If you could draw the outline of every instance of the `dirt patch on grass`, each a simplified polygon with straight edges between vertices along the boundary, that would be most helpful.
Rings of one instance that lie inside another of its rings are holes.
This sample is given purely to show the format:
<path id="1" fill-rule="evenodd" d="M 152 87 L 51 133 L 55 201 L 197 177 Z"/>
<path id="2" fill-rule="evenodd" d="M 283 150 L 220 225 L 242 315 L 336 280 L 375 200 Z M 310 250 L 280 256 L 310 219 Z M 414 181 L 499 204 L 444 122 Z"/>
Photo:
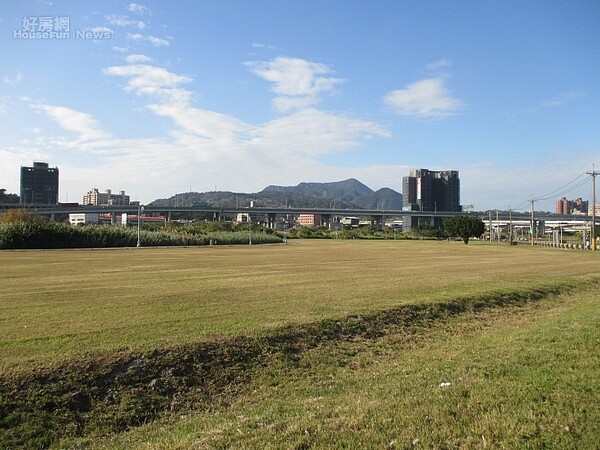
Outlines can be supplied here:
<path id="1" fill-rule="evenodd" d="M 277 359 L 293 365 L 304 351 L 329 342 L 358 339 L 375 339 L 391 333 L 402 333 L 411 336 L 421 334 L 450 318 L 464 313 L 501 307 L 526 305 L 583 286 L 564 285 L 542 287 L 538 289 L 454 300 L 442 303 L 405 306 L 367 315 L 352 315 L 344 318 L 323 320 L 315 323 L 285 327 L 261 336 L 246 336 L 218 339 L 185 346 L 160 349 L 142 353 L 123 353 L 95 359 L 72 361 L 54 368 L 39 368 L 27 373 L 9 372 L 0 376 L 0 449 L 47 448 L 61 440 L 89 436 L 100 436 L 119 432 L 153 421 L 169 413 L 218 408 L 234 399 L 252 379 L 254 374 Z"/>

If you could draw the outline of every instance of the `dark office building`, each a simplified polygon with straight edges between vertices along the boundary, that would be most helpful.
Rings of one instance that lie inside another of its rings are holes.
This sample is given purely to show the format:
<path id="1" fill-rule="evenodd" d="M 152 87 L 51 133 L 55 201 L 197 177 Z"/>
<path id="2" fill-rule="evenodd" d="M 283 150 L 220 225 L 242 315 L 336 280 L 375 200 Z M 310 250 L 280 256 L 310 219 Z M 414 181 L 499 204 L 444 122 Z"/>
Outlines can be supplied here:
<path id="1" fill-rule="evenodd" d="M 47 162 L 34 162 L 32 167 L 21 166 L 20 191 L 20 197 L 21 205 L 27 206 L 30 205 L 57 205 L 59 197 L 59 171 L 56 167 L 50 168 Z"/>
<path id="2" fill-rule="evenodd" d="M 460 183 L 458 171 L 431 171 L 427 169 L 417 169 L 412 171 L 409 176 L 403 177 L 403 209 L 409 211 L 461 211 L 460 198 Z M 403 229 L 407 231 L 424 223 L 438 227 L 442 225 L 442 218 L 403 216 Z"/>

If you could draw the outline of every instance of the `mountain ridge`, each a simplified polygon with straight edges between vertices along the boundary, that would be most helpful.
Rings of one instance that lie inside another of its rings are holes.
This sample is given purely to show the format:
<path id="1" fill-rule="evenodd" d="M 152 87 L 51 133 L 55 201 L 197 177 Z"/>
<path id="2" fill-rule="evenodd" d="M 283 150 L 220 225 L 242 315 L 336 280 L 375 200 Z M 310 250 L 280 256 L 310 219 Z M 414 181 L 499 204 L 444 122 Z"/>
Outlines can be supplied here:
<path id="1" fill-rule="evenodd" d="M 199 201 L 211 207 L 230 208 L 247 206 L 253 201 L 255 206 L 261 207 L 329 208 L 333 207 L 344 208 L 373 209 L 402 209 L 402 195 L 390 188 L 382 188 L 375 191 L 356 179 L 351 178 L 340 181 L 319 183 L 315 182 L 302 182 L 295 186 L 287 186 L 269 185 L 259 192 L 253 193 L 241 193 L 222 191 L 214 191 L 201 193 L 195 192 L 181 193 L 167 198 L 154 200 L 150 205 L 155 206 L 191 206 Z"/>

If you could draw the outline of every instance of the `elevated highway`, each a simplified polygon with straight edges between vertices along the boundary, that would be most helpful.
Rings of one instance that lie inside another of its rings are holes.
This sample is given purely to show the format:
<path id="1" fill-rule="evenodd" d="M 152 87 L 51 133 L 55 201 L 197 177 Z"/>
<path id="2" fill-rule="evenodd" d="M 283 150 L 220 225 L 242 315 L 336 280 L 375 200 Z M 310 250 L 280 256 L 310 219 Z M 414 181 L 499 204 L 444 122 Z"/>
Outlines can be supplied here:
<path id="1" fill-rule="evenodd" d="M 330 220 L 335 217 L 356 217 L 377 222 L 390 218 L 415 217 L 432 218 L 444 218 L 466 214 L 481 218 L 486 223 L 490 221 L 507 223 L 509 221 L 530 222 L 530 213 L 500 211 L 489 216 L 489 212 L 421 211 L 411 211 L 387 209 L 368 209 L 269 207 L 237 207 L 227 208 L 197 206 L 181 207 L 143 205 L 145 215 L 165 215 L 169 221 L 174 213 L 202 213 L 210 216 L 214 220 L 221 220 L 226 217 L 234 217 L 238 214 L 249 214 L 254 217 L 262 215 L 269 218 L 269 222 L 277 217 L 304 214 L 315 214 Z M 63 205 L 53 206 L 34 206 L 25 208 L 35 214 L 48 216 L 53 220 L 56 215 L 63 215 L 75 213 L 86 213 L 109 214 L 115 219 L 122 214 L 137 215 L 139 206 L 135 204 L 131 205 L 111 205 L 107 206 L 81 205 Z M 591 216 L 536 213 L 535 220 L 551 222 L 591 222 Z M 0 211 L 12 208 L 21 208 L 21 205 L 11 204 L 0 204 Z"/>

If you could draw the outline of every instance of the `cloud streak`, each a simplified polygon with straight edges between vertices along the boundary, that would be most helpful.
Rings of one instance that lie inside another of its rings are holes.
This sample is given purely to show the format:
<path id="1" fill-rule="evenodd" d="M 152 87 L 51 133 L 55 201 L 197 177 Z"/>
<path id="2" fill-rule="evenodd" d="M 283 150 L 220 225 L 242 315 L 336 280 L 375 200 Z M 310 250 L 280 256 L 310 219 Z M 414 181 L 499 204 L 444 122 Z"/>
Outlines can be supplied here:
<path id="1" fill-rule="evenodd" d="M 45 104 L 32 104 L 30 107 L 36 111 L 43 112 L 63 129 L 77 136 L 75 142 L 79 144 L 90 141 L 95 141 L 103 139 L 109 139 L 112 135 L 102 130 L 97 122 L 91 115 L 63 106 L 56 106 Z"/>

